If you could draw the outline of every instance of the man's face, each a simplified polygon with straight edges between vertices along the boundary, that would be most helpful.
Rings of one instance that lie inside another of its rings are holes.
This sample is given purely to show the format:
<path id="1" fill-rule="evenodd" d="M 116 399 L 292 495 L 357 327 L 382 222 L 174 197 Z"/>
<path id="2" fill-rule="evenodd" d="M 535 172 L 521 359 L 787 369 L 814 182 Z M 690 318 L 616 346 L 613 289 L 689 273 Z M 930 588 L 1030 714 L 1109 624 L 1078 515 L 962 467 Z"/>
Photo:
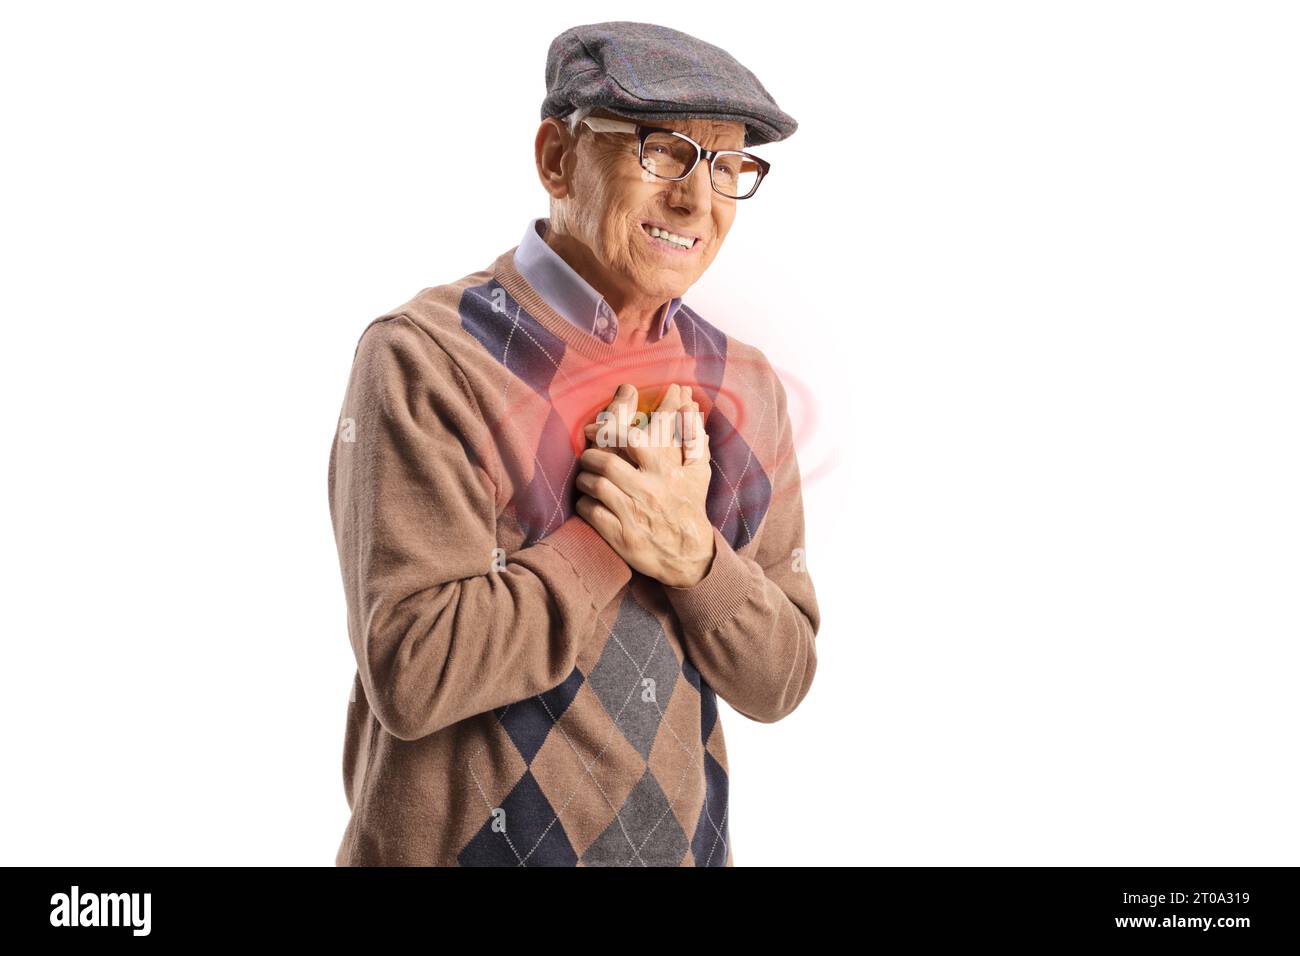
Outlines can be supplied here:
<path id="1" fill-rule="evenodd" d="M 571 176 L 572 188 L 564 201 L 566 228 L 593 251 L 602 269 L 631 295 L 659 302 L 685 293 L 714 260 L 734 220 L 737 202 L 712 190 L 707 163 L 701 160 L 688 178 L 680 181 L 660 180 L 642 169 L 637 160 L 637 139 L 634 133 L 598 133 L 580 126 Z M 745 130 L 743 123 L 695 119 L 644 121 L 648 124 L 682 132 L 709 149 L 743 149 Z M 689 250 L 651 236 L 647 230 L 652 225 L 695 240 Z M 599 110 L 593 115 L 624 119 Z"/>

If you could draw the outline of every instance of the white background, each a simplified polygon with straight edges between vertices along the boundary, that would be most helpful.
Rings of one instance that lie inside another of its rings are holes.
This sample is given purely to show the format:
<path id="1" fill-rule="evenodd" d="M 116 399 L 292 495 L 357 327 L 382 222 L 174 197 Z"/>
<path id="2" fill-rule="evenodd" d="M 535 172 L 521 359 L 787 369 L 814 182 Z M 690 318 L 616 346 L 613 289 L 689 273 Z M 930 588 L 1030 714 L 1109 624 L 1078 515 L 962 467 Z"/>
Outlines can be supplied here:
<path id="1" fill-rule="evenodd" d="M 731 831 L 737 864 L 1298 864 L 1297 673 L 1300 453 L 1297 449 L 1300 216 L 1299 32 L 1294 5 L 1257 3 L 773 3 L 747 23 L 734 5 L 684 4 L 669 21 L 636 4 L 137 3 L 6 6 L 0 32 L 3 89 L 3 595 L 3 864 L 332 864 L 347 818 L 340 759 L 353 662 L 326 496 L 326 465 L 356 339 L 366 322 L 420 291 L 484 267 L 548 210 L 532 157 L 549 39 L 579 22 L 653 19 L 728 48 L 801 124 L 790 140 L 760 148 L 774 171 L 687 302 L 724 330 L 759 347 L 814 399 L 798 408 L 809 558 L 823 613 L 816 681 L 788 719 L 763 726 L 722 707 L 731 768 Z"/>

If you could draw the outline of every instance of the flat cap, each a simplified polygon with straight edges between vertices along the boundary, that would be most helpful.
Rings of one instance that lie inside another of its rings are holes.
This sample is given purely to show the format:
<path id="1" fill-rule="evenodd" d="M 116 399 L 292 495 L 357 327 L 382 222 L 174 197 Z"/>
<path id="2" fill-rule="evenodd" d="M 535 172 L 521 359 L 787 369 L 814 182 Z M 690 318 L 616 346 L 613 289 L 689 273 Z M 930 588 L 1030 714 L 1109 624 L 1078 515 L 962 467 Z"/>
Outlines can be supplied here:
<path id="1" fill-rule="evenodd" d="M 604 109 L 639 120 L 699 118 L 744 122 L 746 147 L 785 139 L 797 130 L 797 122 L 780 108 L 755 75 L 723 49 L 676 30 L 653 24 L 623 21 L 614 21 L 572 27 L 551 40 L 546 63 L 546 93 L 540 117 L 563 117 L 578 108 Z"/>

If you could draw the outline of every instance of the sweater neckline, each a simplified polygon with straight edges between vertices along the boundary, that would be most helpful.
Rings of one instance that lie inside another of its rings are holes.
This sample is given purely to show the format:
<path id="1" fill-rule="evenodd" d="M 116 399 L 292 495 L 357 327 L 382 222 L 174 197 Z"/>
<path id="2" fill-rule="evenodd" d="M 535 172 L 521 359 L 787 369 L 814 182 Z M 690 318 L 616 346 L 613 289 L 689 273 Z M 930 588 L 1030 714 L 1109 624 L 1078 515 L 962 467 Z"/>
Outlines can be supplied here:
<path id="1" fill-rule="evenodd" d="M 657 356 L 682 351 L 679 319 L 672 322 L 666 335 L 656 341 L 636 346 L 621 346 L 614 343 L 606 343 L 572 324 L 547 303 L 527 281 L 514 265 L 516 245 L 498 257 L 491 266 L 490 273 L 523 308 L 544 327 L 582 355 L 594 360 L 607 360 Z"/>

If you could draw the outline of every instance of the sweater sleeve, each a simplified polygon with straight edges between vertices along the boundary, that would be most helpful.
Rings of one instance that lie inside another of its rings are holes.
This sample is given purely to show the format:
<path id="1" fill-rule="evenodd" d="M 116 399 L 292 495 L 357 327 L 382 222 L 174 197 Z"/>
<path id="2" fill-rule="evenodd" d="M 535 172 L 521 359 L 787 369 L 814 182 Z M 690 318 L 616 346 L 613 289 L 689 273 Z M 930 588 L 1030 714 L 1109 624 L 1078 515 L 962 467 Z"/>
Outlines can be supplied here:
<path id="1" fill-rule="evenodd" d="M 801 487 L 784 387 L 768 364 L 776 393 L 778 440 L 771 501 L 753 559 L 739 554 L 715 526 L 715 556 L 706 576 L 692 588 L 664 587 L 684 630 L 684 641 L 692 660 L 706 682 L 739 713 L 757 722 L 772 723 L 790 714 L 808 693 L 816 670 L 815 638 L 821 620 L 813 583 L 803 561 L 804 525 Z"/>
<path id="2" fill-rule="evenodd" d="M 631 569 L 591 526 L 575 513 L 543 540 L 506 556 L 496 552 L 497 484 L 490 473 L 499 461 L 461 368 L 434 339 L 404 314 L 372 322 L 359 340 L 329 466 L 330 505 L 347 606 L 349 635 L 367 700 L 383 728 L 400 739 L 416 740 L 461 720 L 552 689 L 568 678 L 598 614 L 631 578 Z"/>

